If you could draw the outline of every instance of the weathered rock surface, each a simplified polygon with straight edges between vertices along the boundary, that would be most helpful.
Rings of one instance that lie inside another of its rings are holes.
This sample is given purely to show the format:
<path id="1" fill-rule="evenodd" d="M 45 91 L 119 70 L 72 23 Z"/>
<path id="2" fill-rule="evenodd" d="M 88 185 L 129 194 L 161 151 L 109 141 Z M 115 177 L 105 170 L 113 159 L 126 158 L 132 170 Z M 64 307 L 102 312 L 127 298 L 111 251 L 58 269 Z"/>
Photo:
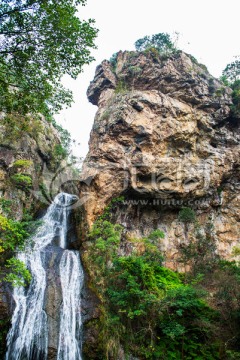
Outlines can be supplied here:
<path id="1" fill-rule="evenodd" d="M 54 154 L 54 150 L 55 146 L 60 144 L 60 139 L 56 129 L 48 122 L 44 118 L 37 120 L 32 119 L 26 126 L 25 130 L 15 132 L 15 128 L 11 131 L 9 123 L 5 124 L 3 114 L 0 120 L 0 196 L 6 200 L 11 200 L 14 213 L 14 218 L 18 220 L 22 218 L 24 208 L 30 209 L 40 203 L 40 197 L 41 193 L 40 189 L 44 182 L 51 182 L 59 165 L 59 159 Z M 27 189 L 13 181 L 13 175 L 20 174 L 30 177 L 33 185 Z M 16 162 L 20 160 L 29 161 L 29 165 L 25 166 L 15 166 Z M 23 119 L 18 120 L 23 122 Z"/>
<path id="2" fill-rule="evenodd" d="M 122 223 L 130 236 L 145 236 L 153 229 L 160 228 L 167 234 L 161 245 L 168 265 L 175 267 L 179 243 L 186 241 L 184 226 L 178 220 L 179 209 L 184 206 L 193 208 L 196 212 L 199 221 L 203 226 L 210 221 L 213 226 L 213 234 L 217 243 L 218 251 L 221 256 L 232 259 L 232 248 L 239 245 L 240 214 L 239 203 L 240 191 L 239 176 L 240 134 L 238 122 L 231 116 L 231 89 L 223 86 L 221 82 L 211 76 L 203 65 L 198 64 L 194 58 L 182 52 L 172 55 L 169 59 L 162 59 L 151 53 L 119 52 L 115 69 L 110 62 L 105 61 L 97 68 L 96 75 L 88 90 L 89 100 L 98 107 L 90 140 L 90 149 L 83 168 L 81 193 L 88 198 L 84 205 L 85 217 L 89 227 L 112 198 L 124 194 L 128 201 L 116 215 L 118 222 Z"/>
<path id="3" fill-rule="evenodd" d="M 39 214 L 49 206 L 48 202 L 43 196 L 42 185 L 45 184 L 45 191 L 50 192 L 54 177 L 60 164 L 59 159 L 54 152 L 55 146 L 60 144 L 60 138 L 58 132 L 50 123 L 43 119 L 37 120 L 32 119 L 23 124 L 24 118 L 15 119 L 11 124 L 11 119 L 6 122 L 3 114 L 0 114 L 0 214 L 5 216 L 10 214 L 4 212 L 4 201 L 10 201 L 9 209 L 11 218 L 18 220 L 22 219 L 24 212 L 34 214 Z M 0 305 L 1 335 L 5 331 L 4 327 L 6 322 L 9 325 L 12 313 L 15 305 L 11 296 L 11 292 L 7 285 L 0 280 Z M 29 188 L 21 184 L 18 184 L 12 179 L 15 174 L 26 176 L 31 179 L 32 184 Z M 4 270 L 3 266 L 6 256 L 4 252 L 1 257 L 0 264 L 4 277 Z M 16 162 L 20 160 L 27 161 L 27 166 L 15 166 Z M 53 291 L 50 292 L 51 300 L 55 300 Z M 53 318 L 52 324 L 55 324 Z"/>
<path id="4" fill-rule="evenodd" d="M 55 360 L 57 357 L 57 353 L 59 337 L 60 317 L 60 313 L 62 301 L 62 292 L 60 279 L 59 268 L 59 264 L 64 250 L 57 246 L 49 245 L 45 253 L 45 262 L 47 278 L 47 284 L 45 296 L 45 310 L 47 315 L 48 323 L 48 331 L 49 335 L 48 339 L 48 343 L 49 359 Z"/>
<path id="5" fill-rule="evenodd" d="M 179 51 L 166 59 L 151 51 L 147 53 L 131 52 L 119 52 L 116 61 L 112 63 L 105 61 L 97 67 L 96 74 L 88 89 L 88 99 L 98 107 L 89 143 L 90 149 L 83 166 L 80 190 L 80 197 L 83 201 L 82 216 L 80 231 L 83 236 L 83 251 L 87 256 L 88 248 L 88 241 L 84 242 L 84 235 L 112 199 L 124 194 L 125 200 L 113 209 L 112 220 L 123 225 L 124 235 L 118 252 L 122 255 L 129 255 L 134 251 L 140 254 L 145 251 L 144 246 L 133 245 L 132 238 L 141 238 L 149 235 L 154 229 L 161 229 L 165 234 L 165 239 L 159 239 L 158 247 L 165 259 L 165 266 L 182 271 L 189 270 L 189 265 L 180 261 L 181 249 L 184 245 L 196 241 L 197 233 L 196 226 L 179 221 L 179 211 L 184 207 L 194 208 L 202 236 L 209 241 L 209 253 L 216 247 L 218 254 L 224 258 L 233 260 L 234 247 L 239 249 L 240 211 L 239 205 L 240 191 L 239 173 L 240 165 L 240 140 L 239 119 L 234 118 L 230 108 L 232 104 L 231 90 L 210 75 L 206 68 L 189 55 Z M 85 342 L 83 348 L 89 359 L 98 359 L 98 323 L 101 319 L 95 321 L 96 311 L 85 328 Z M 87 281 L 94 290 L 95 278 L 90 278 Z M 120 348 L 118 358 L 126 359 L 124 352 Z M 89 271 L 87 262 L 84 270 Z"/>

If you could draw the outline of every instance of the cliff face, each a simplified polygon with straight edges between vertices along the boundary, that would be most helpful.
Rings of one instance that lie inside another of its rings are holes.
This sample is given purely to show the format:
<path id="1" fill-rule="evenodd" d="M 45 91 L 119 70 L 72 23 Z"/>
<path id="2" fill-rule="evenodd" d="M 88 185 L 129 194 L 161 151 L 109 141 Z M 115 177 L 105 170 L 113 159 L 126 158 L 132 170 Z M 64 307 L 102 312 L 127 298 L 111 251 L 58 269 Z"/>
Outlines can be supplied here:
<path id="1" fill-rule="evenodd" d="M 55 128 L 48 122 L 42 118 L 37 120 L 35 119 L 27 120 L 22 118 L 5 120 L 2 114 L 0 125 L 0 194 L 2 199 L 11 201 L 11 208 L 14 219 L 21 220 L 23 213 L 23 209 L 31 211 L 37 210 L 43 197 L 40 198 L 41 191 L 41 187 L 47 180 L 51 181 L 60 163 L 60 160 L 55 153 L 55 149 L 60 143 L 60 137 Z M 48 174 L 48 179 L 45 178 Z"/>
<path id="2" fill-rule="evenodd" d="M 0 215 L 15 220 L 22 220 L 24 214 L 35 215 L 40 211 L 44 210 L 48 205 L 48 201 L 44 199 L 42 186 L 45 184 L 45 192 L 50 192 L 52 181 L 60 164 L 60 160 L 55 151 L 56 146 L 60 144 L 60 139 L 59 135 L 54 127 L 42 118 L 38 120 L 34 119 L 29 120 L 21 118 L 17 119 L 10 118 L 5 122 L 6 118 L 2 115 L 0 122 Z M 1 267 L 0 290 L 0 335 L 1 339 L 0 354 L 3 356 L 5 352 L 4 345 L 6 331 L 10 324 L 11 315 L 15 305 L 11 295 L 11 290 L 6 283 L 1 282 L 6 270 L 4 260 L 12 255 L 8 252 L 1 253 L 0 269 Z M 52 289 L 53 297 L 54 293 Z"/>
<path id="3" fill-rule="evenodd" d="M 193 208 L 202 227 L 202 231 L 206 233 L 205 225 L 210 222 L 212 227 L 212 235 L 215 239 L 219 255 L 232 259 L 232 248 L 239 245 L 240 214 L 238 201 L 240 193 L 239 178 L 240 133 L 237 119 L 231 116 L 231 90 L 210 75 L 205 67 L 197 62 L 192 56 L 179 52 L 166 59 L 162 59 L 153 53 L 119 52 L 115 64 L 105 61 L 97 68 L 95 77 L 88 90 L 88 98 L 98 108 L 90 140 L 90 149 L 83 168 L 81 192 L 88 198 L 84 205 L 85 217 L 89 227 L 100 214 L 111 199 L 124 194 L 126 201 L 115 213 L 115 220 L 124 225 L 126 232 L 131 236 L 140 237 L 157 228 L 163 230 L 166 236 L 160 245 L 169 266 L 177 268 L 178 248 L 181 243 L 188 242 L 195 236 L 193 226 L 189 225 L 187 236 L 184 226 L 178 219 L 179 210 L 183 207 Z"/>

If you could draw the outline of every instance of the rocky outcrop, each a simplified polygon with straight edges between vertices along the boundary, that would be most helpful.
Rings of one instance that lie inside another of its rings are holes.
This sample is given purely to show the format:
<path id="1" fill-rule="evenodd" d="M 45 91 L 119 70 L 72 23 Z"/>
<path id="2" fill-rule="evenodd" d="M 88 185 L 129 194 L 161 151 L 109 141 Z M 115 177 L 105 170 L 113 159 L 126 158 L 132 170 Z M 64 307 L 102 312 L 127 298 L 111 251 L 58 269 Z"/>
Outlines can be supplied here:
<path id="1" fill-rule="evenodd" d="M 178 221 L 178 212 L 184 206 L 193 208 L 204 231 L 205 224 L 211 222 L 213 235 L 216 242 L 219 254 L 223 257 L 232 259 L 233 246 L 239 246 L 240 213 L 239 206 L 239 176 L 240 134 L 238 122 L 231 114 L 231 90 L 210 75 L 206 68 L 189 55 L 179 51 L 166 59 L 151 51 L 147 53 L 129 52 L 119 52 L 115 64 L 105 61 L 97 68 L 96 75 L 88 90 L 89 100 L 98 107 L 90 140 L 90 149 L 83 168 L 81 192 L 87 200 L 84 205 L 85 218 L 89 227 L 113 197 L 125 194 L 125 205 L 115 213 L 117 221 L 123 224 L 129 236 L 142 237 L 157 227 L 165 232 L 165 239 L 160 245 L 169 266 L 176 267 L 179 245 L 194 236 L 194 232 L 190 225 L 187 240 L 184 225 Z"/>
<path id="2" fill-rule="evenodd" d="M 1 113 L 0 122 L 0 214 L 11 218 L 15 220 L 22 220 L 24 214 L 28 214 L 37 216 L 48 207 L 50 201 L 52 200 L 53 184 L 61 162 L 55 151 L 56 147 L 60 145 L 60 137 L 56 129 L 47 121 L 43 118 L 7 118 Z M 15 305 L 11 295 L 11 290 L 6 283 L 0 281 L 0 301 L 1 325 L 0 333 L 2 345 L 4 347 L 3 341 L 10 324 L 11 316 Z M 53 282 L 55 279 L 53 275 L 52 285 L 49 289 L 49 298 L 48 302 L 54 299 L 59 288 L 54 287 Z M 2 253 L 0 264 L 2 276 L 1 281 L 4 276 L 4 262 L 11 254 Z M 55 321 L 49 314 L 50 326 L 54 327 Z M 4 354 L 5 348 L 0 348 L 0 356 Z M 52 346 L 52 338 L 49 345 Z M 51 306 L 58 306 L 56 300 L 56 304 Z M 54 189 L 55 193 L 59 189 Z"/>
<path id="3" fill-rule="evenodd" d="M 60 138 L 56 129 L 48 122 L 44 118 L 38 119 L 30 119 L 24 124 L 18 125 L 18 121 L 23 122 L 23 118 L 16 119 L 12 122 L 6 118 L 2 115 L 0 123 L 0 192 L 1 198 L 10 201 L 15 220 L 21 220 L 23 213 L 23 209 L 37 209 L 36 205 L 42 201 L 46 203 L 41 196 L 41 188 L 47 181 L 51 182 L 60 164 L 59 159 L 55 153 L 55 147 L 60 144 Z M 21 181 L 21 177 L 16 178 L 16 175 L 27 177 Z"/>
<path id="4" fill-rule="evenodd" d="M 240 216 L 239 201 L 240 193 L 239 170 L 240 141 L 239 119 L 234 118 L 231 108 L 232 103 L 231 90 L 209 74 L 205 66 L 198 63 L 192 56 L 179 51 L 168 57 L 160 56 L 154 50 L 146 52 L 119 52 L 112 62 L 104 61 L 97 68 L 95 77 L 88 88 L 88 99 L 98 108 L 90 138 L 89 151 L 84 163 L 81 176 L 80 197 L 83 203 L 79 228 L 83 241 L 82 252 L 91 263 L 88 254 L 90 248 L 86 234 L 91 226 L 113 199 L 123 195 L 125 200 L 114 204 L 114 210 L 109 212 L 113 222 L 121 224 L 124 229 L 118 253 L 124 256 L 130 255 L 135 251 L 141 255 L 146 249 L 132 239 L 147 237 L 153 230 L 160 229 L 165 233 L 165 238 L 158 239 L 158 248 L 165 260 L 164 265 L 175 270 L 188 271 L 192 262 L 182 261 L 183 249 L 203 240 L 205 248 L 200 250 L 199 259 L 215 257 L 216 252 L 220 257 L 231 260 L 239 260 L 239 245 Z M 85 321 L 83 351 L 89 359 L 98 359 L 99 332 L 103 318 L 96 312 Z M 178 216 L 183 207 L 192 208 L 197 219 L 197 223 L 186 223 Z M 94 278 L 91 278 L 91 264 L 85 261 L 85 271 L 90 274 L 85 280 L 88 285 L 98 293 Z M 118 359 L 127 358 L 120 347 Z"/>

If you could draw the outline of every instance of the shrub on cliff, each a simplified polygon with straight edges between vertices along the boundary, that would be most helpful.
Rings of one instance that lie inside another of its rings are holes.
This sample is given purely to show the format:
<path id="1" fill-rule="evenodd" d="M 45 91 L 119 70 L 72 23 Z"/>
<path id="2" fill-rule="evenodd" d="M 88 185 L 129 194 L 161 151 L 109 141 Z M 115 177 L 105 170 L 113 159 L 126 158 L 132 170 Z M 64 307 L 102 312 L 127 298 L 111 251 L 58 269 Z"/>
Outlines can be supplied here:
<path id="1" fill-rule="evenodd" d="M 20 160 L 16 160 L 13 164 L 13 168 L 16 169 L 27 169 L 33 165 L 33 164 L 32 160 L 22 159 L 18 159 Z"/>
<path id="2" fill-rule="evenodd" d="M 223 76 L 225 76 L 227 80 L 228 80 L 232 83 L 233 83 L 238 80 L 239 80 L 240 74 L 240 58 L 239 56 L 235 58 L 237 59 L 231 63 L 227 64 L 226 68 L 223 71 Z"/>
<path id="3" fill-rule="evenodd" d="M 144 36 L 146 37 L 140 39 L 135 42 L 135 47 L 137 51 L 143 51 L 151 49 L 155 49 L 156 50 L 162 55 L 167 55 L 175 51 L 176 51 L 176 49 L 173 43 L 169 34 L 165 33 L 160 33 L 150 36 Z"/>
<path id="4" fill-rule="evenodd" d="M 99 295 L 103 304 L 101 320 L 97 326 L 99 334 L 99 351 L 106 354 L 106 358 L 117 358 L 118 350 L 121 345 L 127 354 L 130 353 L 137 357 L 148 359 L 178 359 L 182 358 L 215 359 L 215 348 L 210 341 L 212 333 L 211 324 L 211 319 L 215 316 L 215 312 L 208 307 L 204 300 L 205 293 L 194 288 L 190 285 L 184 284 L 184 276 L 163 266 L 163 258 L 158 248 L 158 241 L 164 237 L 163 232 L 158 229 L 152 232 L 148 237 L 140 239 L 127 239 L 128 247 L 133 249 L 128 256 L 121 256 L 121 248 L 127 244 L 121 244 L 122 227 L 100 218 L 94 225 L 89 235 L 88 251 L 85 260 L 91 275 L 95 280 L 95 290 Z"/>
<path id="5" fill-rule="evenodd" d="M 21 174 L 23 173 L 19 173 L 12 175 L 10 178 L 12 182 L 16 187 L 17 188 L 21 189 L 25 191 L 28 191 L 32 186 L 32 179 L 29 175 Z"/>
<path id="6" fill-rule="evenodd" d="M 13 257 L 6 261 L 6 268 L 10 270 L 10 272 L 5 276 L 4 280 L 12 284 L 12 286 L 16 287 L 28 285 L 31 281 L 32 277 L 30 272 L 27 268 L 25 264 L 19 259 Z"/>
<path id="7" fill-rule="evenodd" d="M 24 221 L 22 222 L 13 220 L 6 217 L 7 216 L 0 215 L 0 250 L 1 256 L 0 267 L 7 268 L 7 274 L 5 269 L 3 273 L 7 275 L 3 278 L 5 281 L 9 282 L 14 286 L 21 286 L 26 284 L 30 282 L 31 276 L 24 263 L 20 260 L 13 257 L 9 258 L 10 254 L 12 254 L 18 248 L 19 250 L 23 249 L 25 240 L 29 237 L 28 227 L 30 222 Z"/>
<path id="8" fill-rule="evenodd" d="M 180 211 L 178 216 L 179 220 L 180 221 L 184 223 L 193 223 L 196 219 L 195 211 L 188 207 L 183 207 Z"/>
<path id="9" fill-rule="evenodd" d="M 232 108 L 233 115 L 237 117 L 238 119 L 240 116 L 240 56 L 238 56 L 234 62 L 228 64 L 224 70 L 222 74 L 223 75 L 221 79 L 225 85 L 229 86 L 233 89 L 232 95 L 232 99 L 233 103 Z"/>

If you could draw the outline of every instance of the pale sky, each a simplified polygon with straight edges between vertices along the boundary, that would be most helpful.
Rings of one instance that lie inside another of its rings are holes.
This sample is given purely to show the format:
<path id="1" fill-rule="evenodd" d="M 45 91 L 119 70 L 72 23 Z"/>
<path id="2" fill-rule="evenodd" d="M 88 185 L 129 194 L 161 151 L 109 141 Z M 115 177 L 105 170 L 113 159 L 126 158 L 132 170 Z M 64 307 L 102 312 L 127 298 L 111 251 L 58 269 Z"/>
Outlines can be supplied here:
<path id="1" fill-rule="evenodd" d="M 92 18 L 96 20 L 96 27 L 100 30 L 96 43 L 99 49 L 92 51 L 96 61 L 90 65 L 84 67 L 84 71 L 76 81 L 65 77 L 63 84 L 74 92 L 74 98 L 75 102 L 71 108 L 62 111 L 56 118 L 59 123 L 70 132 L 80 145 L 74 149 L 74 155 L 85 157 L 88 150 L 88 141 L 97 108 L 88 102 L 86 94 L 89 83 L 93 79 L 96 67 L 102 60 L 110 58 L 112 54 L 120 50 L 134 50 L 135 41 L 145 36 L 163 32 L 171 34 L 175 32 L 180 33 L 178 47 L 196 57 L 198 61 L 206 65 L 211 74 L 218 77 L 229 62 L 233 61 L 235 56 L 240 54 L 240 32 L 239 24 L 240 0 L 203 0 L 199 1 L 189 0 L 122 0 L 118 1 L 110 0 L 88 0 L 87 6 L 79 8 L 79 17 L 83 19 Z"/>

